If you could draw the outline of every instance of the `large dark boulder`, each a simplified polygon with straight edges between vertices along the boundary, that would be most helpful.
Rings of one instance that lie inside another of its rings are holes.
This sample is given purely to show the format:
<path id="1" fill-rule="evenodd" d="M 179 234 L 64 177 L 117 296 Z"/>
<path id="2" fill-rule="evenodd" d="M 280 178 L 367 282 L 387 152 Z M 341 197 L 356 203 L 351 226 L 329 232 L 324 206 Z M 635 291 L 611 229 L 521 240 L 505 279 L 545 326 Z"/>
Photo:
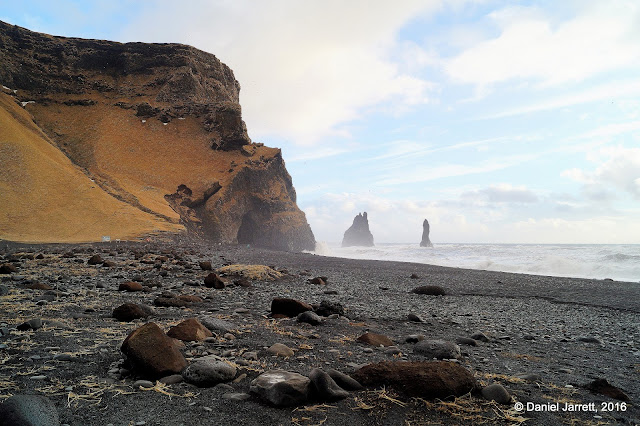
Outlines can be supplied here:
<path id="1" fill-rule="evenodd" d="M 391 362 L 385 361 L 383 362 L 369 364 L 352 373 L 352 377 L 364 386 L 389 386 L 409 396 L 427 399 L 442 399 L 464 395 L 476 387 L 475 377 L 466 369 L 460 365 L 452 362 L 443 361 L 409 362 L 399 361 Z"/>
<path id="2" fill-rule="evenodd" d="M 353 223 L 350 228 L 345 231 L 342 243 L 342 247 L 357 246 L 374 246 L 374 240 L 369 228 L 367 214 L 365 211 L 364 213 L 360 213 L 354 218 Z"/>

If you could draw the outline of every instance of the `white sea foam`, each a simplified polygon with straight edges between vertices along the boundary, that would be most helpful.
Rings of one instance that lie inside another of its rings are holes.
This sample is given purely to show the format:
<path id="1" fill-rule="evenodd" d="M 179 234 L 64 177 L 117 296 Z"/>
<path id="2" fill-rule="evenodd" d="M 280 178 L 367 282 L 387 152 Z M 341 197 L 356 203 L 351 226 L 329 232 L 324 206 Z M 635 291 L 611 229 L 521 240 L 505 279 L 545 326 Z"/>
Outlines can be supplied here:
<path id="1" fill-rule="evenodd" d="M 314 253 L 319 255 L 359 259 L 368 259 L 411 262 L 463 268 L 544 275 L 599 279 L 609 278 L 622 281 L 640 282 L 640 245 L 549 245 L 527 244 L 434 244 L 434 248 L 423 248 L 416 244 L 379 244 L 374 247 L 349 247 L 343 248 L 338 245 L 319 242 Z"/>

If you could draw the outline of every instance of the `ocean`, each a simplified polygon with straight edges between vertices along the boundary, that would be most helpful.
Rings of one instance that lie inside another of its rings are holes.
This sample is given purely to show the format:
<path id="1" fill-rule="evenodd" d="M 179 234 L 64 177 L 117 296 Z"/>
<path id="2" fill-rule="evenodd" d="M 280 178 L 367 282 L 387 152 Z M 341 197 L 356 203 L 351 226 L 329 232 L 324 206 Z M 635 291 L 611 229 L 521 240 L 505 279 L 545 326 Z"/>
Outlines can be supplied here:
<path id="1" fill-rule="evenodd" d="M 343 248 L 337 243 L 319 242 L 314 253 L 319 255 L 348 258 L 411 262 L 462 268 L 554 276 L 599 279 L 610 279 L 621 281 L 640 282 L 640 244 L 631 245 L 625 244 L 599 245 L 565 244 L 471 244 L 435 243 L 433 248 L 423 248 L 416 244 L 378 244 L 373 247 L 351 247 Z"/>

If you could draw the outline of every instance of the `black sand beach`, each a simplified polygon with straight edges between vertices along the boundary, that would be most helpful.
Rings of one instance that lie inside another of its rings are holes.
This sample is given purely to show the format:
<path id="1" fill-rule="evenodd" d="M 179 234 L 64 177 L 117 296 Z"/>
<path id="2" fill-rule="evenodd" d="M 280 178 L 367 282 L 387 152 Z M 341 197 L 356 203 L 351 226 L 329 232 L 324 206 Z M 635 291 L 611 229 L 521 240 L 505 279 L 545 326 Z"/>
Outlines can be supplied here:
<path id="1" fill-rule="evenodd" d="M 639 424 L 640 414 L 636 404 L 640 396 L 640 283 L 561 278 L 448 268 L 408 263 L 353 260 L 231 246 L 208 246 L 196 243 L 121 243 L 74 245 L 18 245 L 2 242 L 0 264 L 14 263 L 17 271 L 1 275 L 0 318 L 0 401 L 19 394 L 45 395 L 52 401 L 63 425 L 182 425 L 283 424 L 372 425 L 465 424 Z M 337 401 L 310 400 L 297 407 L 274 408 L 249 392 L 250 382 L 263 372 L 276 368 L 308 375 L 312 368 L 334 369 L 350 374 L 365 364 L 381 361 L 426 361 L 406 338 L 413 335 L 459 343 L 462 357 L 457 361 L 475 376 L 478 390 L 454 399 L 433 400 L 411 397 L 393 386 L 365 388 Z M 199 387 L 183 382 L 167 385 L 155 382 L 151 389 L 133 385 L 140 375 L 125 368 L 120 346 L 130 332 L 151 320 L 166 331 L 181 320 L 214 316 L 233 325 L 232 329 L 204 342 L 186 342 L 180 350 L 189 361 L 204 355 L 216 355 L 238 367 L 235 379 L 223 385 Z M 205 288 L 202 281 L 211 272 L 200 267 L 202 261 L 210 261 L 214 270 L 228 264 L 268 265 L 286 275 L 276 281 L 252 280 L 234 283 L 228 277 L 226 289 Z M 323 317 L 319 326 L 298 322 L 295 318 L 271 319 L 270 305 L 275 297 L 293 298 L 316 306 L 324 301 L 342 305 L 345 314 Z M 127 301 L 151 306 L 163 292 L 201 297 L 183 307 L 154 306 L 152 317 L 121 323 L 111 317 L 114 308 Z M 513 397 L 510 403 L 502 404 L 483 398 L 479 389 L 499 382 Z M 596 379 L 605 379 L 629 397 L 627 402 L 587 389 Z M 390 337 L 395 346 L 375 348 L 355 340 L 367 331 Z M 280 358 L 265 350 L 277 342 L 294 349 L 294 356 Z M 417 286 L 440 285 L 447 295 L 435 296 L 411 293 Z M 132 279 L 143 283 L 143 292 L 118 291 L 119 285 Z M 14 328 L 31 319 L 42 319 L 42 327 L 21 331 Z M 111 264 L 88 265 L 87 260 L 97 253 Z M 489 341 L 462 339 L 482 331 Z M 326 276 L 326 285 L 308 283 L 309 278 Z M 27 288 L 36 283 L 47 284 L 51 290 Z M 514 409 L 519 402 L 526 410 Z"/>

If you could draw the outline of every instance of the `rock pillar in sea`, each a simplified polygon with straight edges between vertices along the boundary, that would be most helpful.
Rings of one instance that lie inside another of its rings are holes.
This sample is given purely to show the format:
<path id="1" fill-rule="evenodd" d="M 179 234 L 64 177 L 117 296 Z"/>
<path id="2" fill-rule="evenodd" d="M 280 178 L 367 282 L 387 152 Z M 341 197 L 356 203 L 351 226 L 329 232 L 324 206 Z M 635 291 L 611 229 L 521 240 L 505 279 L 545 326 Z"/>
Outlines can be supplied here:
<path id="1" fill-rule="evenodd" d="M 350 228 L 345 231 L 342 243 L 342 247 L 357 246 L 374 246 L 373 236 L 370 231 L 366 212 L 356 215 Z"/>
<path id="2" fill-rule="evenodd" d="M 420 245 L 422 247 L 433 247 L 433 245 L 430 240 L 429 238 L 430 226 L 427 219 L 425 219 L 423 223 L 423 230 L 422 239 Z"/>

